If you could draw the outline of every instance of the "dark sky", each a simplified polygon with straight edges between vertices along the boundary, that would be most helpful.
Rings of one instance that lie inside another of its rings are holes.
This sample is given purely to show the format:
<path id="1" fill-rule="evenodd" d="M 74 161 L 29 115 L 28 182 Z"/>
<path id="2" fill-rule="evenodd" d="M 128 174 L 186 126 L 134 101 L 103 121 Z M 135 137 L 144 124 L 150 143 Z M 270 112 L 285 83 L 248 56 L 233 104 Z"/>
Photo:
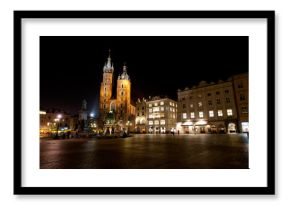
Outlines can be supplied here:
<path id="1" fill-rule="evenodd" d="M 108 56 L 108 50 L 111 49 L 111 56 L 115 68 L 114 77 L 117 78 L 118 74 L 122 72 L 123 63 L 126 62 L 132 85 L 132 97 L 134 101 L 139 97 L 145 97 L 159 95 L 166 95 L 174 99 L 177 97 L 177 89 L 181 89 L 195 85 L 202 80 L 209 81 L 217 81 L 221 79 L 225 80 L 232 75 L 241 73 L 248 72 L 248 37 L 210 37 L 174 36 L 170 37 L 146 36 L 132 36 L 124 37 L 114 36 L 106 37 L 96 36 L 87 37 L 83 36 L 77 37 L 59 37 L 45 36 L 40 38 L 40 105 L 47 108 L 52 107 L 60 108 L 72 112 L 76 112 L 80 109 L 82 100 L 86 99 L 88 103 L 88 107 L 89 111 L 96 109 L 98 105 L 99 89 L 102 78 L 103 66 Z"/>

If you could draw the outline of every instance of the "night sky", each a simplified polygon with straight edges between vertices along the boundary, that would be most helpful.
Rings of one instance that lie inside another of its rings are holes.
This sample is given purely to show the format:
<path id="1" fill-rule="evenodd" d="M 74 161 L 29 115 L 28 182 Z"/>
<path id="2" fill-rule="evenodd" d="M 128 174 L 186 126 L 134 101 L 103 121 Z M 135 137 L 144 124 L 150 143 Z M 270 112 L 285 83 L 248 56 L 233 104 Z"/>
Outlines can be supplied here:
<path id="1" fill-rule="evenodd" d="M 111 56 L 115 70 L 114 72 L 115 84 L 118 74 L 122 72 L 123 63 L 126 62 L 128 73 L 131 79 L 132 87 L 132 99 L 134 102 L 138 98 L 159 95 L 166 95 L 174 99 L 177 99 L 177 89 L 184 89 L 186 86 L 191 87 L 198 84 L 201 80 L 210 81 L 225 80 L 232 75 L 241 73 L 248 72 L 248 37 L 194 37 L 190 36 L 186 37 L 143 36 L 137 37 L 132 36 L 124 37 L 113 36 L 107 37 L 94 36 L 90 37 L 59 37 L 40 37 L 40 106 L 46 108 L 58 108 L 63 109 L 69 112 L 75 113 L 80 109 L 82 100 L 86 99 L 88 103 L 88 109 L 90 112 L 97 109 L 98 105 L 99 92 L 100 84 L 102 80 L 103 67 L 108 55 L 108 50 L 111 49 Z"/>

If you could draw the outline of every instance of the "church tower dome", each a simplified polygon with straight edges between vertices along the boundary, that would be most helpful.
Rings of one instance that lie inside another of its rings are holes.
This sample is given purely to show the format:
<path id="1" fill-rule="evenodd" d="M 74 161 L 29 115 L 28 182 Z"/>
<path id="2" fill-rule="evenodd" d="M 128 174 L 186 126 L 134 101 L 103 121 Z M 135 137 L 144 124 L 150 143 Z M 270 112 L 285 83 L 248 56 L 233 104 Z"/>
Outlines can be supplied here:
<path id="1" fill-rule="evenodd" d="M 123 68 L 123 72 L 119 77 L 118 75 L 118 79 L 130 80 L 129 79 L 129 75 L 127 73 L 127 68 L 126 63 L 124 63 Z"/>

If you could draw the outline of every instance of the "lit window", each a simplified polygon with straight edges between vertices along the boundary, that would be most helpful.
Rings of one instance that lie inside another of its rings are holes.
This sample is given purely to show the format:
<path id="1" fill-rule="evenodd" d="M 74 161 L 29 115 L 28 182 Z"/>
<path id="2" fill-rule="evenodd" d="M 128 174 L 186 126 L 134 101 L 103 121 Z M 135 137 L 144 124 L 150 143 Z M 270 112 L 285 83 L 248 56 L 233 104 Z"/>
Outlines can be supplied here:
<path id="1" fill-rule="evenodd" d="M 149 114 L 149 118 L 153 118 L 153 114 Z"/>
<path id="2" fill-rule="evenodd" d="M 152 113 L 152 108 L 150 108 L 149 111 L 149 113 Z"/>
<path id="3" fill-rule="evenodd" d="M 164 111 L 164 107 L 160 107 L 160 111 Z"/>
<path id="4" fill-rule="evenodd" d="M 175 119 L 175 114 L 173 114 L 173 118 Z"/>
<path id="5" fill-rule="evenodd" d="M 172 104 L 172 102 L 170 102 L 170 107 Z"/>
<path id="6" fill-rule="evenodd" d="M 191 112 L 191 118 L 195 118 L 195 116 L 194 112 Z"/>
<path id="7" fill-rule="evenodd" d="M 190 107 L 193 108 L 193 104 L 190 104 Z"/>
<path id="8" fill-rule="evenodd" d="M 149 104 L 149 107 L 152 107 L 152 104 Z"/>
<path id="9" fill-rule="evenodd" d="M 174 102 L 173 104 L 172 102 L 172 106 L 175 106 Z"/>
<path id="10" fill-rule="evenodd" d="M 198 97 L 201 98 L 203 96 L 200 94 L 198 94 Z"/>
<path id="11" fill-rule="evenodd" d="M 154 123 L 155 125 L 159 125 L 159 120 L 155 120 Z"/>
<path id="12" fill-rule="evenodd" d="M 182 117 L 183 115 L 183 119 L 187 119 L 187 113 L 183 113 Z"/>
<path id="13" fill-rule="evenodd" d="M 223 116 L 223 111 L 222 110 L 218 110 L 218 115 L 219 117 Z"/>
<path id="14" fill-rule="evenodd" d="M 161 100 L 160 105 L 164 105 L 164 102 L 162 101 Z"/>
<path id="15" fill-rule="evenodd" d="M 153 112 L 158 112 L 159 111 L 159 107 L 153 107 Z"/>
<path id="16" fill-rule="evenodd" d="M 158 106 L 158 103 L 154 103 L 154 106 Z"/>
<path id="17" fill-rule="evenodd" d="M 209 117 L 214 117 L 214 112 L 215 111 L 211 110 L 209 112 Z"/>
<path id="18" fill-rule="evenodd" d="M 149 125 L 153 125 L 153 121 L 149 121 Z"/>
<path id="19" fill-rule="evenodd" d="M 175 112 L 175 108 L 172 108 L 172 111 Z"/>
<path id="20" fill-rule="evenodd" d="M 203 112 L 199 112 L 199 117 L 202 118 L 204 117 Z"/>
<path id="21" fill-rule="evenodd" d="M 202 107 L 202 102 L 198 102 L 198 106 L 201 107 Z"/>
<path id="22" fill-rule="evenodd" d="M 165 125 L 165 120 L 160 120 L 160 124 L 163 125 Z"/>
<path id="23" fill-rule="evenodd" d="M 227 114 L 228 116 L 232 116 L 233 114 L 232 109 L 227 109 Z"/>

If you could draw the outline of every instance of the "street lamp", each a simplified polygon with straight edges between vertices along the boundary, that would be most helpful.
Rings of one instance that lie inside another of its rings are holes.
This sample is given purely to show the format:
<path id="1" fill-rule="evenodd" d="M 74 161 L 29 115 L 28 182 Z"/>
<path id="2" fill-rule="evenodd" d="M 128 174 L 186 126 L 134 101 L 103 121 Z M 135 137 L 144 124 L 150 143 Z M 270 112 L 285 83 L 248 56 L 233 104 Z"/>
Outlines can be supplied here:
<path id="1" fill-rule="evenodd" d="M 58 117 L 53 120 L 57 123 L 56 138 L 58 138 L 58 136 L 59 124 L 61 117 L 62 119 L 62 115 L 60 114 L 59 114 L 56 116 Z"/>

